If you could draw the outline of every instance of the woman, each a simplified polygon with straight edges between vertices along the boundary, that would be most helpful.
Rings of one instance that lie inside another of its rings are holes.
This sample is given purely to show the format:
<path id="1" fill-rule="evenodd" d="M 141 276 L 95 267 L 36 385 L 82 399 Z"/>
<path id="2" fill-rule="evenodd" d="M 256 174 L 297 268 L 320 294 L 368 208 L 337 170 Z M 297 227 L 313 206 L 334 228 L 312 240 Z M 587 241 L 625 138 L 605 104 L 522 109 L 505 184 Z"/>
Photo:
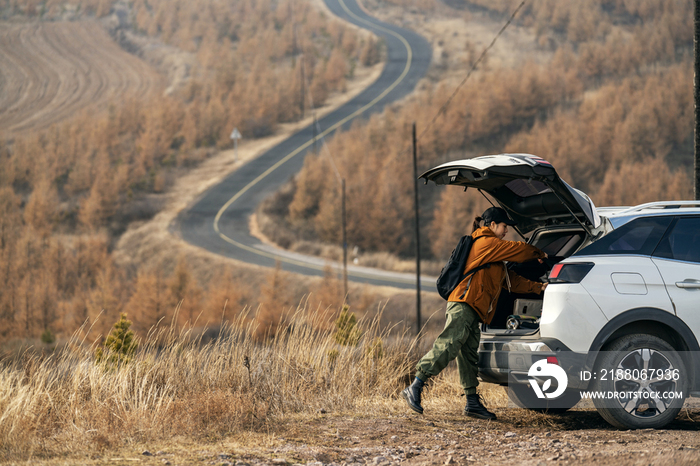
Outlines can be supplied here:
<path id="1" fill-rule="evenodd" d="M 491 207 L 474 220 L 473 242 L 464 273 L 484 264 L 490 264 L 462 281 L 448 297 L 445 328 L 435 341 L 432 348 L 418 363 L 416 377 L 413 383 L 403 391 L 402 395 L 411 409 L 422 415 L 421 395 L 424 384 L 431 377 L 438 375 L 453 359 L 457 359 L 461 384 L 467 397 L 467 404 L 463 413 L 468 416 L 492 420 L 497 417 L 485 408 L 476 392 L 478 369 L 478 350 L 480 338 L 480 322 L 489 324 L 493 318 L 500 293 L 504 287 L 516 293 L 542 293 L 547 285 L 528 280 L 507 269 L 503 261 L 524 262 L 535 259 L 541 261 L 548 256 L 536 247 L 520 242 L 503 240 L 508 231 L 508 226 L 516 225 L 502 208 Z M 483 219 L 484 227 L 478 226 Z"/>

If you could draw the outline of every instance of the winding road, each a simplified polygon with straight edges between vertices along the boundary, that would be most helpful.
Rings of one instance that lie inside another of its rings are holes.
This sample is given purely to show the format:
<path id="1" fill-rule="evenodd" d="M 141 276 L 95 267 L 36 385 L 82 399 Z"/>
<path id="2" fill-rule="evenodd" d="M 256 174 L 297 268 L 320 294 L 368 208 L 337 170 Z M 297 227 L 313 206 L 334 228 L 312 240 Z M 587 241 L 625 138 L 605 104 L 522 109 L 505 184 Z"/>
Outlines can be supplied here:
<path id="1" fill-rule="evenodd" d="M 315 140 L 311 124 L 257 158 L 245 164 L 203 195 L 195 204 L 181 213 L 173 226 L 187 242 L 215 253 L 248 263 L 272 267 L 279 261 L 284 270 L 309 275 L 322 275 L 328 260 L 292 253 L 266 245 L 250 234 L 249 219 L 259 203 L 278 189 L 302 168 L 305 155 Z M 320 132 L 317 139 L 329 136 L 339 129 L 348 128 L 353 120 L 381 111 L 386 105 L 408 95 L 427 71 L 431 60 L 431 48 L 427 41 L 415 33 L 380 21 L 367 15 L 354 0 L 324 0 L 329 9 L 340 18 L 371 31 L 385 40 L 388 56 L 386 64 L 379 78 L 364 91 L 346 104 L 319 120 Z M 415 274 L 395 273 L 349 265 L 347 278 L 351 281 L 404 288 L 415 288 Z M 435 291 L 434 279 L 421 279 L 421 287 L 427 291 Z M 332 263 L 336 268 L 343 264 Z"/>

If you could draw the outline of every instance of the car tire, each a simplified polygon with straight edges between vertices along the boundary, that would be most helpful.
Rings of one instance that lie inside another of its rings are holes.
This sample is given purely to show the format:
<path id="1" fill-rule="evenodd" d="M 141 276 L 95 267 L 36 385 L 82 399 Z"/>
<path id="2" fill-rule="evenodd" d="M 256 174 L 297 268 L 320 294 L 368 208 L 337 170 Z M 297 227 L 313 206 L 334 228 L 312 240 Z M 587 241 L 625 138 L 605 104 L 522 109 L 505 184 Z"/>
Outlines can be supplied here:
<path id="1" fill-rule="evenodd" d="M 507 391 L 510 400 L 518 407 L 532 411 L 550 414 L 562 414 L 574 407 L 581 398 L 579 390 L 567 389 L 564 393 L 555 400 L 545 401 L 538 399 L 530 386 L 523 384 L 510 384 Z M 542 406 L 544 402 L 545 406 Z"/>
<path id="2" fill-rule="evenodd" d="M 595 380 L 592 385 L 593 391 L 601 393 L 633 393 L 641 395 L 615 399 L 605 398 L 594 398 L 593 402 L 600 415 L 609 423 L 617 428 L 628 429 L 660 428 L 673 421 L 682 407 L 687 392 L 686 388 L 687 372 L 680 356 L 668 342 L 656 336 L 644 334 L 630 334 L 615 340 L 601 352 L 595 366 Z M 660 369 L 671 376 L 663 376 L 655 383 L 641 377 L 637 379 L 624 377 L 611 378 L 609 370 L 628 370 L 634 375 L 634 369 L 650 369 L 655 372 Z M 682 392 L 684 398 L 677 398 L 669 401 L 648 399 L 641 396 L 646 392 L 651 389 L 661 392 L 667 391 Z M 673 380 L 673 373 L 678 373 L 679 379 Z"/>

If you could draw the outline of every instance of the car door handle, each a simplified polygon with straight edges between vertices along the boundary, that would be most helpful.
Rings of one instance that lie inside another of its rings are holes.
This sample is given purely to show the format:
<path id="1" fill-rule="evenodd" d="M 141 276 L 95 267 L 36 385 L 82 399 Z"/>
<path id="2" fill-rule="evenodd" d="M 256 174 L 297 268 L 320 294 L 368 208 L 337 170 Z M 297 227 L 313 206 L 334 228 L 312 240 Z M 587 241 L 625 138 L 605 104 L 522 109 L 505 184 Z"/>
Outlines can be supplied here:
<path id="1" fill-rule="evenodd" d="M 678 288 L 691 289 L 700 289 L 700 281 L 696 280 L 688 279 L 685 280 L 680 282 L 676 282 L 675 284 Z"/>

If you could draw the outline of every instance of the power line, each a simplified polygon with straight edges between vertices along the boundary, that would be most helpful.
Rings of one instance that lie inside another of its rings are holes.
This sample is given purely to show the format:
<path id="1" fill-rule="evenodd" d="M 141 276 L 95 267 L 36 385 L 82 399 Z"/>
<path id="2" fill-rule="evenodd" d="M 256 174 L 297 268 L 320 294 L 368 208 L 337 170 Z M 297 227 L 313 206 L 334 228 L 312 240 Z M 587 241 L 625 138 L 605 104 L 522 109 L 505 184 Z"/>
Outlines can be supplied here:
<path id="1" fill-rule="evenodd" d="M 469 71 L 466 76 L 443 105 L 432 120 L 420 134 L 417 140 L 420 140 L 423 136 L 433 125 L 437 120 L 447 109 L 461 88 L 468 80 L 483 59 L 499 38 L 512 22 L 517 14 L 527 1 L 523 0 L 520 4 L 514 11 L 508 20 L 500 30 L 489 45 L 484 49 Z"/>
<path id="2" fill-rule="evenodd" d="M 495 44 L 500 37 L 513 21 L 516 16 L 525 4 L 527 0 L 523 0 L 513 12 L 506 23 L 502 27 L 487 47 L 482 52 L 472 66 L 463 80 L 456 88 L 451 95 L 438 111 L 431 121 L 415 140 L 419 141 L 425 134 L 435 123 L 440 116 L 445 113 L 452 101 L 459 91 L 469 79 L 478 66 Z M 325 150 L 326 154 L 329 158 L 337 178 L 341 178 L 337 167 L 328 147 L 324 137 L 321 137 L 321 150 Z M 311 108 L 315 113 L 313 98 L 309 92 L 307 98 L 310 100 Z M 320 132 L 320 126 L 317 119 L 314 123 Z"/>

